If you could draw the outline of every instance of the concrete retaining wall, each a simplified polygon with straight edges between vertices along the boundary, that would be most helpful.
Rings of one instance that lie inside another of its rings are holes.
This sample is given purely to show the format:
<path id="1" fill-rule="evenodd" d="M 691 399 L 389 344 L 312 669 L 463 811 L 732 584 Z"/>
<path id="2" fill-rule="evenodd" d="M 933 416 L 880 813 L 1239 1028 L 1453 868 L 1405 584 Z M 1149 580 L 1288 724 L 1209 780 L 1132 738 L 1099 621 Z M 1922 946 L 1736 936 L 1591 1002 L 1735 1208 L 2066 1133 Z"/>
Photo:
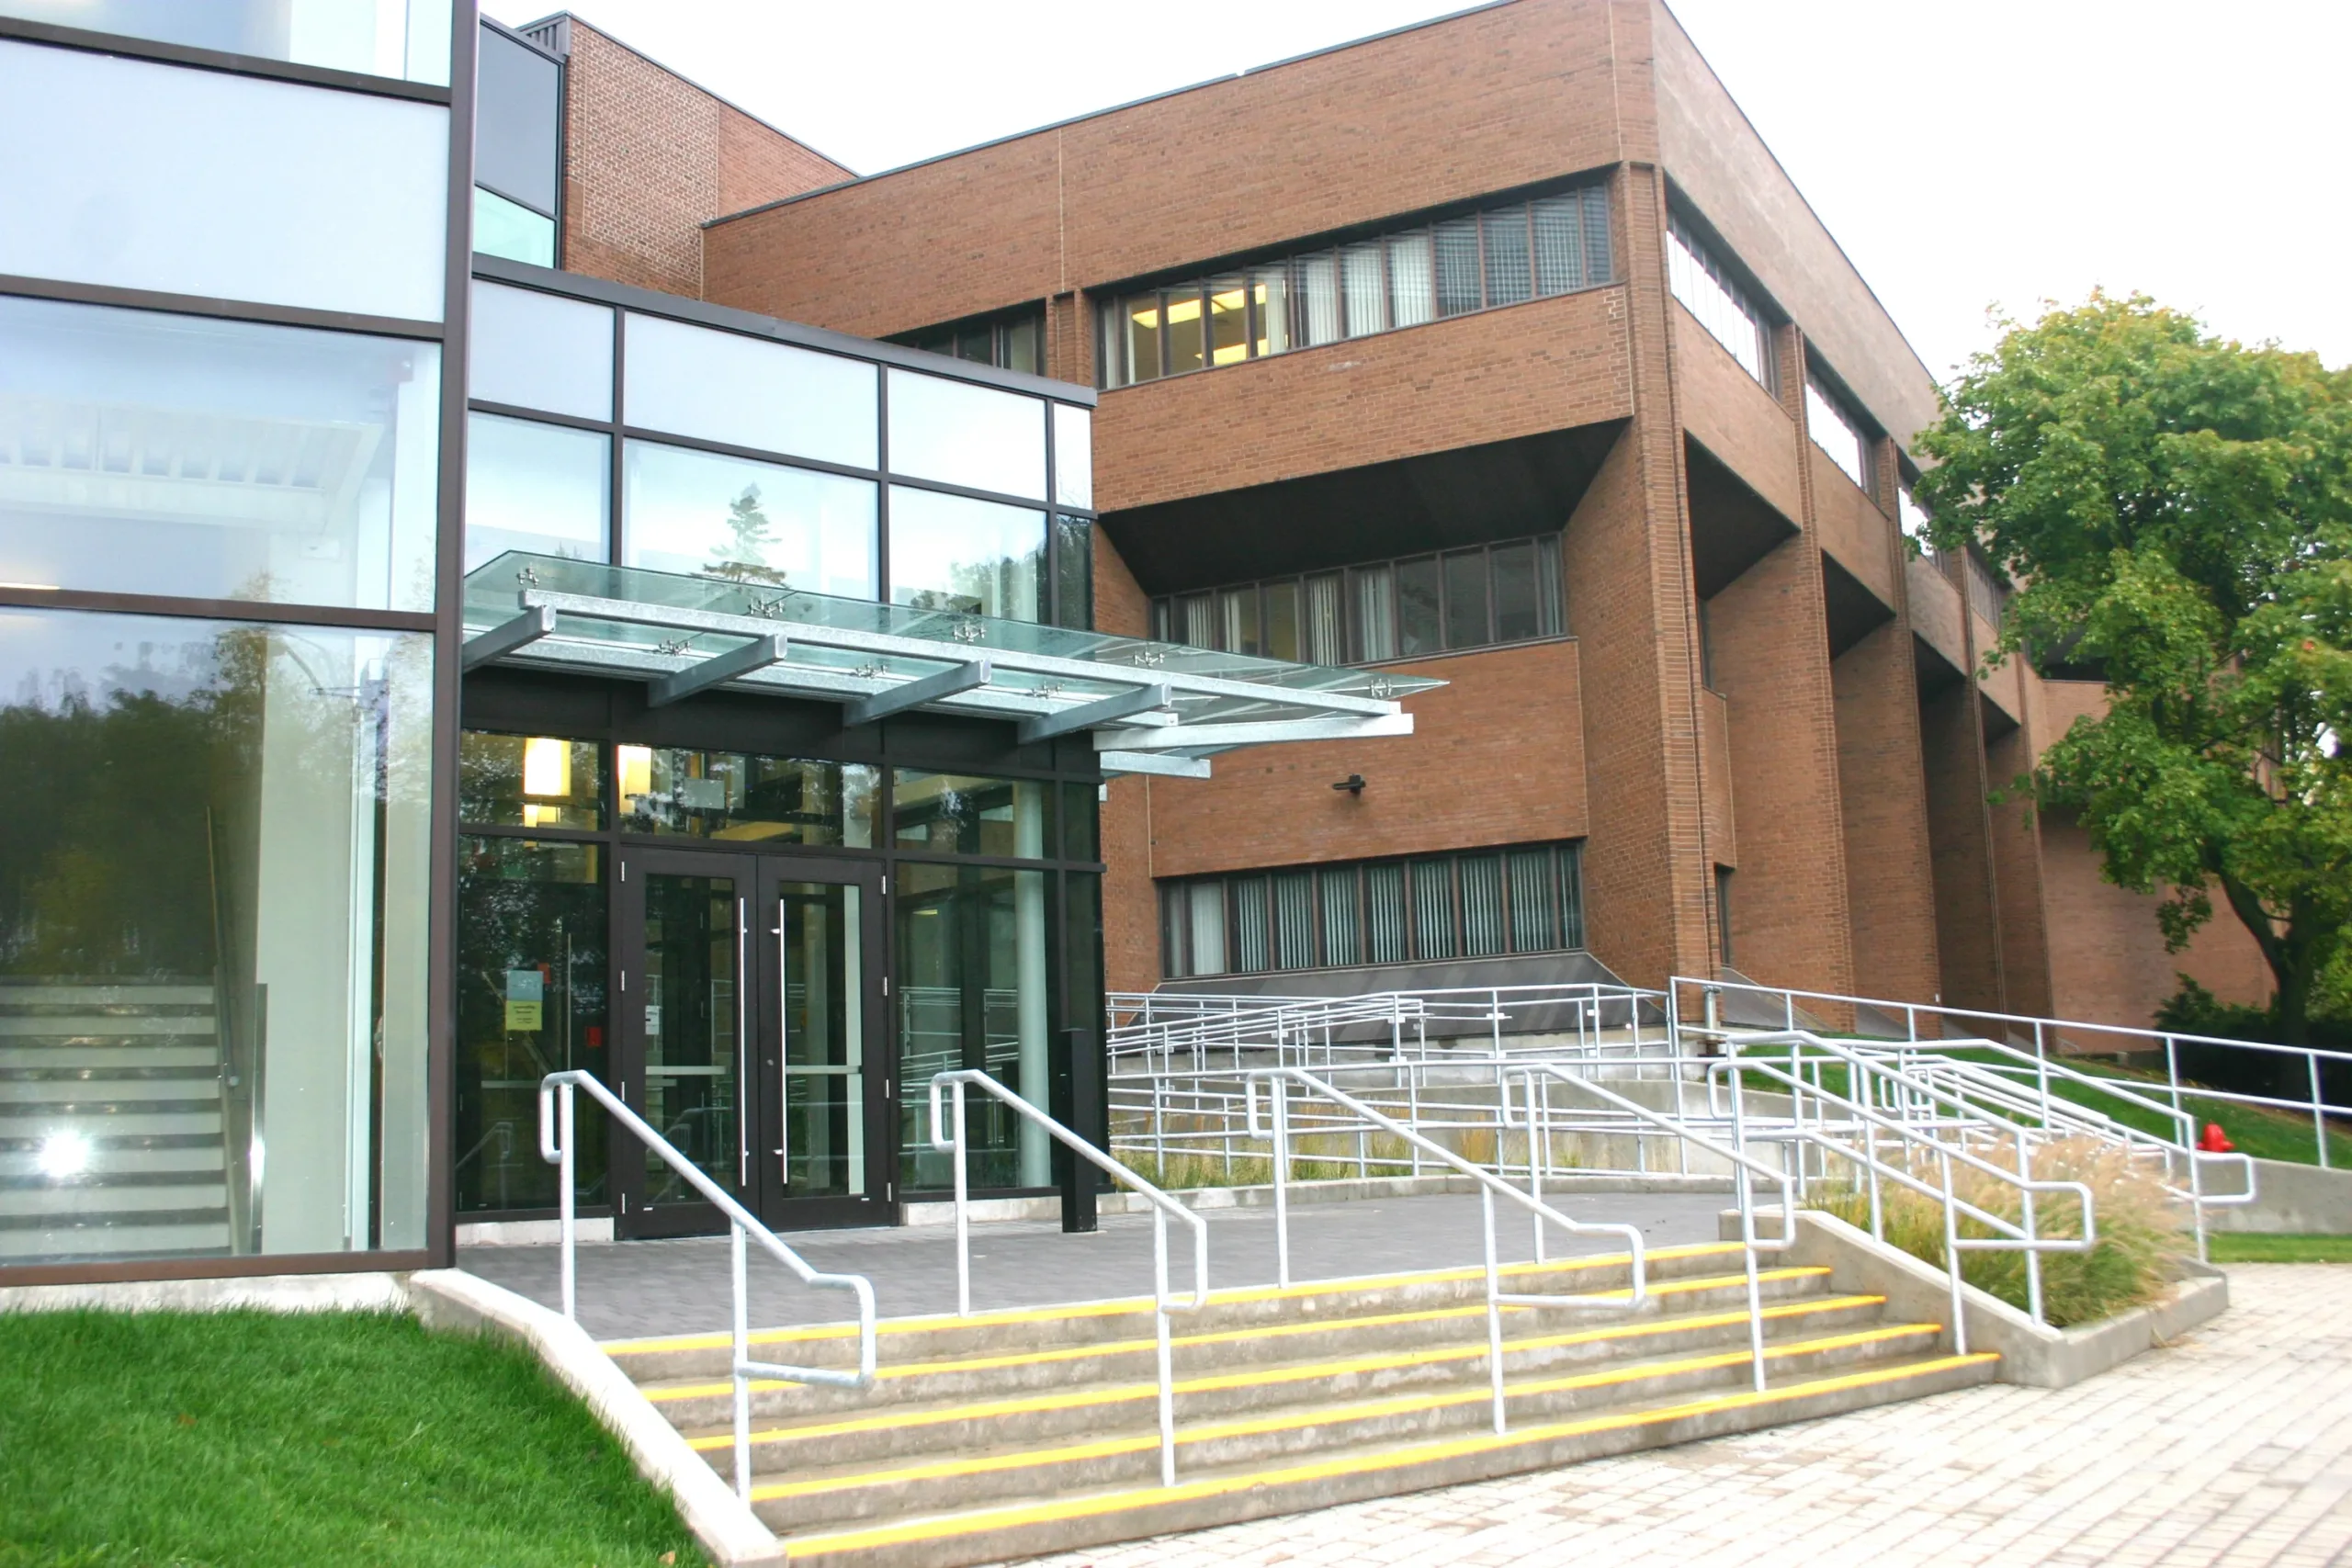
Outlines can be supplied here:
<path id="1" fill-rule="evenodd" d="M 2256 1159 L 2256 1201 L 2245 1207 L 2209 1207 L 2206 1213 L 2210 1230 L 2276 1234 L 2352 1235 L 2352 1172 L 2267 1159 Z"/>

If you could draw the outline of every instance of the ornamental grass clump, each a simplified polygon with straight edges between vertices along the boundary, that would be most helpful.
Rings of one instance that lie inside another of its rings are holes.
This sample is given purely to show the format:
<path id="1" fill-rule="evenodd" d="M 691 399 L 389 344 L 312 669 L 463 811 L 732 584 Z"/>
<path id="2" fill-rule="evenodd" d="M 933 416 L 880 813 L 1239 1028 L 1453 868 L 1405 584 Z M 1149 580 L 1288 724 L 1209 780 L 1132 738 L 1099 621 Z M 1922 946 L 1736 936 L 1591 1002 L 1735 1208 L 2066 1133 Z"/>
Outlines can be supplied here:
<path id="1" fill-rule="evenodd" d="M 2037 1180 L 2081 1182 L 2091 1191 L 2095 1240 L 2088 1251 L 2040 1254 L 2045 1320 L 2062 1328 L 2102 1320 L 2159 1298 L 2174 1277 L 2176 1261 L 2189 1252 L 2185 1209 L 2166 1193 L 2156 1172 L 2116 1145 L 2093 1138 L 2072 1138 L 2040 1145 L 2031 1150 L 2031 1174 Z M 1882 1232 L 1884 1241 L 1939 1269 L 1945 1266 L 1944 1213 L 1937 1162 L 1920 1159 L 1911 1168 L 1937 1192 L 1930 1196 L 1883 1177 L 1880 1185 Z M 2019 1250 L 1979 1250 L 1962 1247 L 1963 1280 L 2022 1310 L 2029 1306 L 2027 1257 Z M 1955 1161 L 1954 1195 L 1969 1205 L 2015 1224 L 2022 1221 L 2021 1193 L 2016 1185 Z M 1857 1182 L 1814 1185 L 1804 1202 L 1866 1231 L 1871 1228 L 1868 1186 Z M 2035 1234 L 2045 1239 L 2082 1236 L 2081 1201 L 2072 1194 L 2037 1193 L 2034 1201 Z M 2007 1234 L 1963 1213 L 1957 1226 L 1962 1241 Z M 2007 1170 L 2018 1165 L 2015 1144 L 2004 1144 L 1978 1156 Z"/>

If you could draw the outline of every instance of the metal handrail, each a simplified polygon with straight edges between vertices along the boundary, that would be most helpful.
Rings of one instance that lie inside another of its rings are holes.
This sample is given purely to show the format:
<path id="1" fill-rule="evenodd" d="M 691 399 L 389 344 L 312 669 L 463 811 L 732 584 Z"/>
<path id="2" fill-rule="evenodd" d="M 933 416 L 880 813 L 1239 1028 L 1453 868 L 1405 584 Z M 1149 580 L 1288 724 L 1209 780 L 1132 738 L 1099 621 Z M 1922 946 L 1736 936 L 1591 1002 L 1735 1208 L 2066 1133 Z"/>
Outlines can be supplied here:
<path id="1" fill-rule="evenodd" d="M 747 1503 L 751 1493 L 750 1383 L 754 1377 L 798 1383 L 863 1388 L 874 1382 L 876 1361 L 876 1312 L 872 1284 L 863 1276 L 818 1271 L 589 1072 L 575 1069 L 548 1074 L 539 1085 L 540 1150 L 544 1159 L 560 1167 L 560 1276 L 564 1316 L 576 1323 L 575 1202 L 575 1090 L 584 1089 L 606 1110 L 615 1125 L 631 1134 L 724 1214 L 730 1222 L 732 1303 L 731 1383 L 733 1392 L 735 1488 Z M 747 1236 L 757 1238 L 763 1249 L 808 1285 L 854 1292 L 858 1309 L 858 1366 L 855 1371 L 752 1361 L 749 1355 Z"/>
<path id="2" fill-rule="evenodd" d="M 1583 1307 L 1632 1313 L 1648 1301 L 1644 1238 L 1637 1225 L 1577 1221 L 1549 1207 L 1532 1193 L 1525 1193 L 1472 1162 L 1301 1067 L 1271 1067 L 1249 1072 L 1248 1126 L 1251 1136 L 1260 1136 L 1257 1084 L 1265 1081 L 1270 1104 L 1279 1285 L 1291 1284 L 1287 1223 L 1288 1107 L 1290 1082 L 1343 1107 L 1372 1124 L 1419 1145 L 1432 1157 L 1477 1181 L 1481 1195 L 1493 1425 L 1497 1435 L 1507 1431 L 1502 1355 L 1501 1310 L 1504 1305 L 1536 1307 Z M 1498 1191 L 1526 1210 L 1539 1225 L 1548 1221 L 1573 1234 L 1623 1235 L 1630 1255 L 1630 1292 L 1625 1295 L 1516 1295 L 1501 1292 L 1495 1221 L 1495 1197 Z"/>
<path id="3" fill-rule="evenodd" d="M 2176 1110 L 2189 1096 L 2219 1102 L 2275 1108 L 2312 1116 L 2319 1167 L 2331 1168 L 2326 1123 L 2328 1115 L 2352 1116 L 2352 1107 L 2325 1101 L 2321 1063 L 2352 1064 L 2352 1052 L 2221 1037 L 2136 1026 L 2064 1020 L 1969 1008 L 1885 999 L 1677 975 L 1666 985 L 1669 1032 L 1724 1033 L 1718 1021 L 1718 998 L 1730 992 L 1780 1000 L 1784 1029 L 1796 1029 L 1799 1001 L 1862 1008 L 1904 1020 L 1904 1043 L 1922 1043 L 1920 1020 L 1988 1021 L 2030 1030 L 2037 1057 L 2048 1056 L 2055 1035 L 2098 1035 L 2154 1043 L 2165 1058 L 2166 1093 Z M 2304 1100 L 2182 1084 L 2177 1050 L 2183 1043 L 2303 1058 L 2310 1092 Z M 1704 1000 L 1705 1023 L 1697 1026 L 1679 1019 L 1679 999 L 1685 987 L 1696 989 Z"/>
<path id="4" fill-rule="evenodd" d="M 964 1090 L 978 1086 L 1090 1163 L 1144 1197 L 1153 1209 L 1155 1282 L 1154 1294 L 1159 1432 L 1162 1485 L 1175 1484 L 1172 1358 L 1170 1312 L 1199 1310 L 1209 1300 L 1206 1221 L 980 1069 L 960 1069 L 939 1073 L 931 1079 L 929 1096 L 933 1147 L 954 1155 L 954 1191 L 957 1258 L 958 1316 L 970 1316 L 967 1168 Z M 1191 1226 L 1194 1236 L 1193 1285 L 1190 1301 L 1178 1302 L 1170 1296 L 1166 1223 L 1172 1214 Z M 952 1090 L 953 1118 L 942 1117 L 942 1087 Z"/>

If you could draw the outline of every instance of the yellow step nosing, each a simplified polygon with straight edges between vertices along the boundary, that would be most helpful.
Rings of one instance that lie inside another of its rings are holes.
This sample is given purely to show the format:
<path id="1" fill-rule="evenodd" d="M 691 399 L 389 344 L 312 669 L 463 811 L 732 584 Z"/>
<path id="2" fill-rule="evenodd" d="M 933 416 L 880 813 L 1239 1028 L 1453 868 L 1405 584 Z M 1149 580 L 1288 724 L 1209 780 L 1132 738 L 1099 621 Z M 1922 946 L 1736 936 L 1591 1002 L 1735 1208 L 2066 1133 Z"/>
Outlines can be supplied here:
<path id="1" fill-rule="evenodd" d="M 1013 1325 L 1055 1319 L 1150 1312 L 1152 1298 L 1129 1297 L 1028 1308 L 1002 1309 L 966 1315 L 937 1314 L 880 1320 L 877 1334 L 899 1335 Z M 1210 1292 L 1210 1305 L 1224 1305 L 1343 1292 L 1390 1289 L 1418 1283 L 1442 1283 L 1482 1278 L 1482 1265 L 1461 1268 L 1334 1279 L 1280 1286 L 1236 1287 Z M 732 1336 L 722 1333 L 604 1341 L 599 1348 L 613 1357 L 729 1348 Z M 1631 1254 L 1616 1253 L 1501 1266 L 1500 1272 L 1508 1278 L 1534 1273 L 1573 1272 L 1629 1263 Z M 759 1330 L 749 1338 L 753 1345 L 855 1337 L 855 1323 L 836 1323 Z M 1740 1243 L 1691 1243 L 1645 1250 L 1645 1259 L 1682 1258 L 1739 1250 Z"/>
<path id="2" fill-rule="evenodd" d="M 1156 1505 L 1202 1500 L 1250 1489 L 1317 1481 L 1424 1464 L 1589 1434 L 1682 1419 L 1919 1378 L 1945 1371 L 1999 1360 L 1996 1353 L 1980 1352 L 1837 1376 L 1757 1393 L 1751 1390 L 1656 1409 L 1547 1424 L 1499 1436 L 1488 1434 L 1331 1458 L 1302 1465 L 1041 1503 L 1017 1504 L 865 1529 L 786 1538 L 789 1554 L 798 1559 L 1072 1519 Z"/>
<path id="3" fill-rule="evenodd" d="M 1125 1339 L 941 1361 L 917 1362 L 876 1369 L 876 1380 L 892 1380 L 1150 1352 L 1156 1349 L 1156 1339 Z M 1484 1302 L 1405 1314 L 1393 1314 L 1256 1325 L 1198 1335 L 1171 1337 L 1171 1348 L 1481 1315 L 1487 1311 Z M 650 1387 L 641 1391 L 650 1403 L 660 1404 L 732 1393 L 732 1381 L 704 1380 L 694 1383 Z M 1650 1289 L 1652 1298 L 1727 1288 L 1746 1282 L 1744 1274 L 1697 1277 L 1686 1281 L 1666 1281 Z M 1827 1276 L 1828 1267 L 1808 1265 L 1758 1271 L 1758 1284 Z M 766 1392 L 798 1386 L 783 1380 L 753 1380 L 752 1392 Z M 1508 1303 L 1501 1309 L 1509 1315 L 1552 1309 Z M 1629 1298 L 1629 1291 L 1596 1292 L 1600 1300 Z"/>
<path id="4" fill-rule="evenodd" d="M 1154 1382 L 1117 1383 L 1069 1392 L 977 1401 L 950 1406 L 884 1412 L 831 1422 L 765 1429 L 751 1434 L 753 1444 L 817 1439 L 874 1430 L 897 1429 L 1077 1407 L 1091 1404 L 1114 1404 L 1155 1397 L 1159 1387 Z M 1256 1367 L 1177 1381 L 1173 1392 L 1181 1395 L 1419 1366 L 1484 1358 L 1487 1347 L 1481 1342 L 1363 1355 L 1306 1363 Z M 1552 1335 L 1505 1340 L 1506 1355 L 1733 1325 L 1746 1322 L 1745 1309 L 1688 1317 L 1642 1320 Z M 1778 1320 L 1886 1303 L 1883 1295 L 1860 1294 L 1803 1300 L 1765 1308 L 1764 1316 Z M 733 1448 L 732 1432 L 689 1438 L 690 1446 L 700 1451 L 723 1451 Z M 709 1385 L 723 1393 L 729 1385 Z M 1932 1325 L 1904 1325 L 1905 1330 Z"/>
<path id="5" fill-rule="evenodd" d="M 752 1501 L 772 1501 L 815 1494 L 1045 1467 L 1158 1449 L 1157 1432 L 999 1453 L 943 1459 L 892 1469 L 781 1483 L 753 1488 Z M 1421 1414 L 1484 1403 L 1492 1398 L 1491 1387 L 1482 1385 L 1332 1404 L 1306 1410 L 1204 1423 L 1175 1432 L 1180 1447 L 1227 1438 L 1256 1436 L 1402 1415 Z M 1631 1362 L 1504 1386 L 1507 1399 L 1601 1387 L 1748 1364 L 1751 1351 L 1746 1347 L 1663 1361 Z M 1890 1325 L 1766 1347 L 1767 1359 L 1782 1359 L 1942 1331 L 1939 1325 Z"/>

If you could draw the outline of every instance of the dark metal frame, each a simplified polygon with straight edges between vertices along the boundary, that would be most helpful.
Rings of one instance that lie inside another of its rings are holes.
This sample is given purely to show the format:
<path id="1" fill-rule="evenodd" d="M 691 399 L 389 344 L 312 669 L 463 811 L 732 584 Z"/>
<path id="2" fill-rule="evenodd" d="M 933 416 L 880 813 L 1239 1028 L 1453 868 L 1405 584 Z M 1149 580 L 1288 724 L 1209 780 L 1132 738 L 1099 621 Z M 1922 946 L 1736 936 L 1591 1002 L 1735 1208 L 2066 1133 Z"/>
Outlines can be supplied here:
<path id="1" fill-rule="evenodd" d="M 885 341 L 966 363 L 986 363 L 1000 368 L 1014 368 L 1006 363 L 1011 333 L 1017 327 L 1035 324 L 1039 366 L 1046 365 L 1046 303 L 1041 300 L 1012 308 L 962 317 L 913 331 L 890 334 Z M 990 357 L 986 361 L 970 360 L 950 349 L 926 347 L 916 340 L 946 338 L 954 341 L 966 333 L 986 330 L 990 335 Z"/>
<path id="2" fill-rule="evenodd" d="M 467 283 L 469 269 L 474 7 L 453 7 L 449 88 L 1 17 L 0 38 L 447 107 L 449 114 L 444 319 L 439 324 L 52 280 L 0 276 L 0 294 L 437 342 L 442 348 L 436 599 L 431 614 L 61 590 L 0 590 L 0 604 L 66 611 L 131 613 L 189 618 L 430 632 L 435 639 L 433 778 L 427 919 L 427 1159 L 425 1247 L 413 1249 L 117 1260 L 0 1266 L 0 1286 L 414 1269 L 454 1263 L 449 1183 L 452 1057 L 458 649 L 461 645 Z"/>
<path id="3" fill-rule="evenodd" d="M 625 444 L 639 441 L 866 480 L 876 485 L 877 595 L 888 604 L 890 592 L 890 493 L 893 488 L 916 489 L 1035 511 L 1042 518 L 1038 619 L 1044 625 L 1069 625 L 1075 607 L 1061 604 L 1062 549 L 1056 516 L 1096 520 L 1093 509 L 1063 505 L 1055 499 L 1057 484 L 1053 404 L 1094 407 L 1092 391 L 1072 384 L 853 337 L 637 288 L 575 276 L 491 256 L 474 256 L 475 277 L 613 308 L 612 397 L 606 419 L 599 420 L 484 400 L 472 400 L 470 410 L 486 414 L 605 434 L 609 444 L 605 547 L 609 561 L 622 561 L 625 526 Z M 876 466 L 865 468 L 656 430 L 626 423 L 626 316 L 633 312 L 768 339 L 882 367 L 959 379 L 1042 399 L 1046 463 L 1043 498 L 1020 496 L 890 471 L 888 375 L 876 374 Z"/>

